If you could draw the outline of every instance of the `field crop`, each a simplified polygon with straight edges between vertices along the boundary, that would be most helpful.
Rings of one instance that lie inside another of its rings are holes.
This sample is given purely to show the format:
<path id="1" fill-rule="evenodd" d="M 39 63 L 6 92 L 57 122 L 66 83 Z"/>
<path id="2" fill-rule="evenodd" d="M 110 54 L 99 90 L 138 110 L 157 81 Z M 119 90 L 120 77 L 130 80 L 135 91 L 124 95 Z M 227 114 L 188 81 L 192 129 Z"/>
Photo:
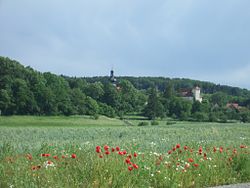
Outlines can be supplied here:
<path id="1" fill-rule="evenodd" d="M 134 126 L 125 126 L 124 121 L 102 117 L 98 120 L 80 116 L 78 117 L 0 117 L 0 187 L 202 187 L 250 181 L 250 125 L 237 123 L 228 124 L 179 122 L 173 125 L 166 125 L 166 121 L 160 121 L 159 125 L 142 127 Z M 130 122 L 137 125 L 137 120 Z"/>

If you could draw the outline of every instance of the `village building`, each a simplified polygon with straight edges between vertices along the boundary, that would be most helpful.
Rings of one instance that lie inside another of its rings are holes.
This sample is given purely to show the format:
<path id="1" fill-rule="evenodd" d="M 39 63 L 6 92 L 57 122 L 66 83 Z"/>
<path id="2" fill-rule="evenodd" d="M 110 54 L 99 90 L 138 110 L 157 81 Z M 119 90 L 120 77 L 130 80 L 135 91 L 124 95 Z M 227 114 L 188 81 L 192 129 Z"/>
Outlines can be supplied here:
<path id="1" fill-rule="evenodd" d="M 114 75 L 114 71 L 115 70 L 111 69 L 110 74 L 110 81 L 112 84 L 113 85 L 116 87 L 117 87 L 117 81 Z"/>
<path id="2" fill-rule="evenodd" d="M 195 87 L 191 90 L 192 89 L 186 90 L 182 90 L 180 93 L 181 97 L 184 99 L 192 101 L 194 100 L 197 101 L 202 102 L 201 91 L 200 87 L 197 86 Z"/>

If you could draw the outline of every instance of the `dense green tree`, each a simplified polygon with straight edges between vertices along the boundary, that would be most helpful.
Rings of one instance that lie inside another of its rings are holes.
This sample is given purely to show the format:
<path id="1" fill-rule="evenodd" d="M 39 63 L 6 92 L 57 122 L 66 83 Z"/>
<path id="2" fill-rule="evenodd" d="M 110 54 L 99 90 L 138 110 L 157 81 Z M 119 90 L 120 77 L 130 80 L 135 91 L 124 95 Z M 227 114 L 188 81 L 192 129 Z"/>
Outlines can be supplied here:
<path id="1" fill-rule="evenodd" d="M 161 103 L 159 98 L 157 94 L 157 90 L 155 88 L 151 88 L 149 91 L 148 101 L 146 106 L 144 110 L 144 115 L 150 119 L 154 119 L 158 117 L 164 117 L 164 113 L 163 106 Z"/>
<path id="2" fill-rule="evenodd" d="M 227 95 L 225 93 L 221 92 L 219 92 L 212 94 L 212 95 L 210 99 L 211 103 L 215 105 L 216 104 L 220 106 L 221 107 L 225 106 L 228 101 L 227 99 Z"/>

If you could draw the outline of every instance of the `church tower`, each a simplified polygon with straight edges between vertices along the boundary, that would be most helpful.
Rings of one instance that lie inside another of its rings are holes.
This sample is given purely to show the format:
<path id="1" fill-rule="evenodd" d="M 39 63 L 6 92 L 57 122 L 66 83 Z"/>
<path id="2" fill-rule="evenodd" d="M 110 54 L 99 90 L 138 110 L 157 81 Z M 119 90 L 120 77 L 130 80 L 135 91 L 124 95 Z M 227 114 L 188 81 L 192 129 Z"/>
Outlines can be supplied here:
<path id="1" fill-rule="evenodd" d="M 114 71 L 115 70 L 111 69 L 110 74 L 110 80 L 113 85 L 116 86 L 116 79 L 114 75 Z"/>

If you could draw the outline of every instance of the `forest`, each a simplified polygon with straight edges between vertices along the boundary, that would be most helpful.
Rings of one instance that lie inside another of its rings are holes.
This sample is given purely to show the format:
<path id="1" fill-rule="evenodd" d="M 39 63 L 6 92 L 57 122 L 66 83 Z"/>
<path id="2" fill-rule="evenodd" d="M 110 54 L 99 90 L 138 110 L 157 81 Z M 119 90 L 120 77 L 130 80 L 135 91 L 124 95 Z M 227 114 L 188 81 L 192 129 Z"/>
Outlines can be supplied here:
<path id="1" fill-rule="evenodd" d="M 143 115 L 149 119 L 165 118 L 168 117 L 178 120 L 198 121 L 227 122 L 233 121 L 250 122 L 250 91 L 246 89 L 222 85 L 217 85 L 213 83 L 195 80 L 178 78 L 150 77 L 116 77 L 117 80 L 115 84 L 110 81 L 110 77 L 106 76 L 92 77 L 71 77 L 63 75 L 58 75 L 48 72 L 43 73 L 33 69 L 32 67 L 26 67 L 16 61 L 6 57 L 0 57 L 0 111 L 1 115 L 44 115 L 48 116 L 59 115 L 89 115 L 97 118 L 102 115 L 122 118 L 129 114 Z M 181 95 L 182 91 L 193 90 L 191 89 L 197 86 L 201 87 L 202 102 L 184 99 Z"/>

